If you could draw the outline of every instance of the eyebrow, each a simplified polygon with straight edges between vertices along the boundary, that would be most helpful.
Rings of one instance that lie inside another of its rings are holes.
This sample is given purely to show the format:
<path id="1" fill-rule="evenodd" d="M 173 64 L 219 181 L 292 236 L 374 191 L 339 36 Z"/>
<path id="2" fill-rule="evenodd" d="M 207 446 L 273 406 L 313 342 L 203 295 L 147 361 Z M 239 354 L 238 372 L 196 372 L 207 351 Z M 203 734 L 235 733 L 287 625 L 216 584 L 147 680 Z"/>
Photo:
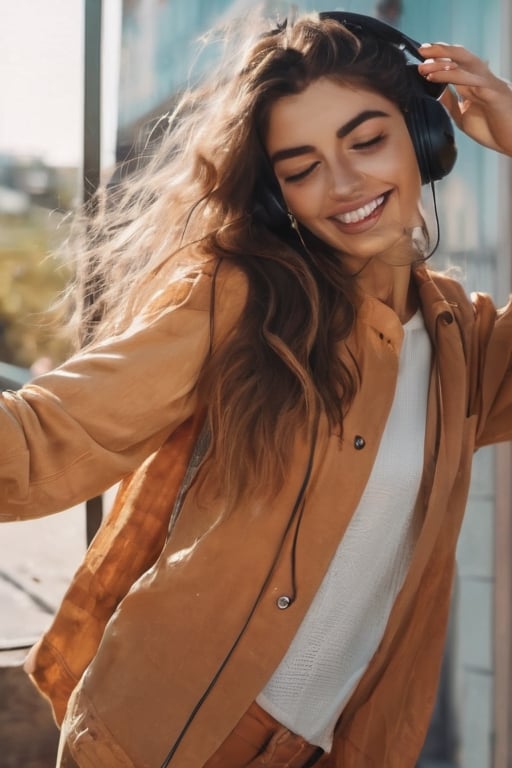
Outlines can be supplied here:
<path id="1" fill-rule="evenodd" d="M 343 138 L 350 134 L 352 131 L 364 122 L 377 117 L 390 117 L 390 114 L 380 110 L 364 110 L 340 127 L 336 133 L 337 138 Z M 279 150 L 272 154 L 270 160 L 273 165 L 280 161 L 305 154 L 315 151 L 315 147 L 311 145 L 302 145 L 302 146 L 287 148 Z"/>

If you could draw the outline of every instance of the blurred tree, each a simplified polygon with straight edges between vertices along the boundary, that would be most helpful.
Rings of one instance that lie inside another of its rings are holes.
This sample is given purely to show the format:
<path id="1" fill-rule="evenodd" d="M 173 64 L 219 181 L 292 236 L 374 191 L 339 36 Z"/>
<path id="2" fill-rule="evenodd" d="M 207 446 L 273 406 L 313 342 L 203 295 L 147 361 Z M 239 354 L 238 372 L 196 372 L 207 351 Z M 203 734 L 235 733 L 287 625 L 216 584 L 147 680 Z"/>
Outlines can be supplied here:
<path id="1" fill-rule="evenodd" d="M 65 337 L 62 317 L 50 307 L 55 305 L 71 276 L 71 269 L 53 253 L 58 243 L 64 239 L 66 226 L 62 216 L 42 209 L 33 209 L 24 217 L 0 216 L 1 237 L 0 242 L 0 359 L 24 367 L 30 367 L 38 358 L 48 357 L 55 363 L 62 361 L 69 351 L 69 343 Z"/>

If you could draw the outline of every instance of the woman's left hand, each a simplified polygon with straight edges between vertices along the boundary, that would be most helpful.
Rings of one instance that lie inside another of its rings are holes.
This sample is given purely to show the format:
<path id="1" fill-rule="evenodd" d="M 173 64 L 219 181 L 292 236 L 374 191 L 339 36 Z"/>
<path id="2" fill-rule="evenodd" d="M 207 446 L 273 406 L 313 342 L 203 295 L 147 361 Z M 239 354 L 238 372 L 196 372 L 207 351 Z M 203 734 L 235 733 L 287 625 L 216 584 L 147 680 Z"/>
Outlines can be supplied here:
<path id="1" fill-rule="evenodd" d="M 485 146 L 508 155 L 512 156 L 512 85 L 505 80 L 496 76 L 482 59 L 461 46 L 437 43 L 422 45 L 419 51 L 427 60 L 418 66 L 419 73 L 433 82 L 454 85 L 456 93 L 448 87 L 440 100 L 448 110 L 457 126 L 476 141 Z"/>

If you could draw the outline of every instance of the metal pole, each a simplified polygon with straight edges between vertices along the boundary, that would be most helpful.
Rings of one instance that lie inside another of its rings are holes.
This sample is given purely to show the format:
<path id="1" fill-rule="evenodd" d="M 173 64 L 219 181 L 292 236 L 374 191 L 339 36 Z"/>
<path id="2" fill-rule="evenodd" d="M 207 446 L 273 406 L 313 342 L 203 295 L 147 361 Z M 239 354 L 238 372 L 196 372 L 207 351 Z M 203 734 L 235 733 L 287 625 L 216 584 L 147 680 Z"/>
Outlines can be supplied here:
<path id="1" fill-rule="evenodd" d="M 84 50 L 85 54 L 84 69 L 84 132 L 83 155 L 83 203 L 89 204 L 100 184 L 101 162 L 101 49 L 102 27 L 102 0 L 85 0 L 85 41 Z M 86 528 L 87 546 L 91 542 L 102 521 L 103 513 L 103 501 L 101 496 L 87 500 L 86 505 Z"/>
<path id="2" fill-rule="evenodd" d="M 85 203 L 89 202 L 99 186 L 101 166 L 101 47 L 102 25 L 102 0 L 85 0 L 85 31 L 84 94 L 84 132 L 83 155 L 83 199 Z"/>
<path id="3" fill-rule="evenodd" d="M 496 503 L 494 555 L 495 559 L 494 628 L 494 741 L 493 768 L 512 768 L 512 562 L 511 558 L 512 526 L 512 481 L 511 477 L 512 453 L 512 443 L 499 444 L 496 449 Z M 507 295 L 512 289 L 512 268 L 510 254 L 510 244 L 512 240 L 512 224 L 509 213 L 512 196 L 512 162 L 501 157 L 499 199 L 501 203 L 499 214 L 499 240 L 497 264 L 498 300 L 500 304 L 507 300 Z M 501 73 L 510 80 L 512 75 L 512 52 L 510 46 L 512 27 L 512 6 L 510 0 L 502 0 L 499 4 L 501 31 Z"/>

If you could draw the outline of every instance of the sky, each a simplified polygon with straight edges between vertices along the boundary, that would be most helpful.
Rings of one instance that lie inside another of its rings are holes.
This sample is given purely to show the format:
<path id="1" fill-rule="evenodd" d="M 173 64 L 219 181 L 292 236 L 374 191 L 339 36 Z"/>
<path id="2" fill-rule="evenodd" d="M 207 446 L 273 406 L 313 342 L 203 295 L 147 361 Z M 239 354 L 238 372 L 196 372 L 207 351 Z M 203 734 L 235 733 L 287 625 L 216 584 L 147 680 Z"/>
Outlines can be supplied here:
<path id="1" fill-rule="evenodd" d="M 83 40 L 85 0 L 0 0 L 0 151 L 39 155 L 49 164 L 79 166 L 81 162 L 83 129 Z M 103 164 L 109 165 L 113 157 L 115 142 L 116 94 L 119 54 L 119 32 L 121 0 L 107 0 L 103 4 L 104 11 L 103 26 Z"/>

